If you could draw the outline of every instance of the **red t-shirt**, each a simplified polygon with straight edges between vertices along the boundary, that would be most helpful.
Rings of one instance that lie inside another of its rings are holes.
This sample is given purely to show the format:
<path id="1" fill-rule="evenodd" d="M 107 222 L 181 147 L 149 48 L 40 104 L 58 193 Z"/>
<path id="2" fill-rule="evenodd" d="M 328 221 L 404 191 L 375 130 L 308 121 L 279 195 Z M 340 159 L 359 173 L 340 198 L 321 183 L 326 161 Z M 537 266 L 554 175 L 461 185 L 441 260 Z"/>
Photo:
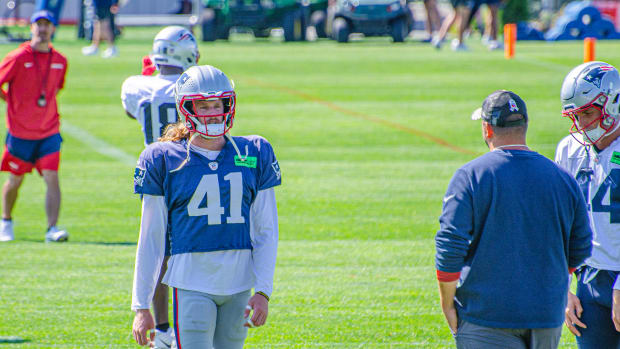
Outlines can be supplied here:
<path id="1" fill-rule="evenodd" d="M 8 91 L 3 91 L 7 97 L 7 126 L 10 133 L 16 137 L 31 140 L 42 139 L 59 132 L 60 125 L 56 97 L 58 91 L 63 88 L 67 66 L 67 59 L 50 46 L 50 52 L 39 52 L 32 49 L 29 42 L 25 42 L 16 49 L 7 54 L 0 64 L 0 87 L 8 82 Z M 43 92 L 45 93 L 46 106 L 41 107 L 37 103 Z"/>

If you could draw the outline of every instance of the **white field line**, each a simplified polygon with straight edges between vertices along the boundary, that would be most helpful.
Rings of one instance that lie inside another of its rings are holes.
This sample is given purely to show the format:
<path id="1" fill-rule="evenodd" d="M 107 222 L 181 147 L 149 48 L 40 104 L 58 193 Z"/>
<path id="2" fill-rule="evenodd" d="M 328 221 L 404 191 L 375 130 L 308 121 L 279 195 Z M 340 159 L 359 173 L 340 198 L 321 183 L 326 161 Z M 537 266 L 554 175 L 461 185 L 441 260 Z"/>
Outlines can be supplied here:
<path id="1" fill-rule="evenodd" d="M 94 151 L 100 154 L 130 166 L 135 166 L 137 161 L 135 157 L 95 136 L 83 129 L 70 123 L 65 120 L 63 120 L 61 124 L 61 130 L 63 134 L 67 134 L 84 145 L 90 148 Z"/>

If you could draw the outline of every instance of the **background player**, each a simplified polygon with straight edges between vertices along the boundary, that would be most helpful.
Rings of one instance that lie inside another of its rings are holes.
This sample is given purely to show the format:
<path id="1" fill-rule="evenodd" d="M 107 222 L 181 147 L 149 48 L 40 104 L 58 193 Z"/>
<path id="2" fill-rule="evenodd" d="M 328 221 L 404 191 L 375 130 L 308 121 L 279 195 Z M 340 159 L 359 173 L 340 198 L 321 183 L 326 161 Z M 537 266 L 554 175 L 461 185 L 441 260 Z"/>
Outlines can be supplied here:
<path id="1" fill-rule="evenodd" d="M 174 319 L 177 344 L 182 348 L 243 348 L 248 327 L 264 325 L 268 314 L 268 303 L 272 288 L 278 238 L 277 215 L 274 187 L 281 183 L 280 169 L 270 144 L 260 136 L 233 137 L 228 133 L 234 122 L 236 98 L 231 81 L 219 70 L 210 66 L 191 67 L 178 80 L 175 88 L 176 104 L 183 121 L 169 127 L 161 141 L 148 146 L 141 154 L 134 178 L 135 192 L 143 195 L 142 217 L 135 269 L 132 308 L 136 313 L 133 326 L 134 337 L 141 346 L 148 343 L 147 330 L 153 327 L 153 319 L 148 309 L 164 255 L 166 231 L 169 226 L 171 255 L 163 282 L 173 287 Z M 256 292 L 251 296 L 252 287 Z"/>
<path id="2" fill-rule="evenodd" d="M 95 18 L 93 22 L 93 32 L 91 45 L 82 48 L 83 55 L 88 56 L 95 55 L 98 53 L 100 44 L 102 39 L 107 40 L 108 47 L 102 54 L 102 58 L 112 58 L 118 56 L 118 51 L 115 42 L 115 37 L 112 17 L 118 12 L 118 0 L 93 0 L 93 4 L 95 9 Z"/>
<path id="3" fill-rule="evenodd" d="M 620 133 L 620 116 L 619 109 L 620 77 L 615 67 L 603 62 L 589 62 L 576 67 L 566 77 L 562 86 L 561 96 L 563 107 L 563 116 L 570 118 L 573 123 L 570 136 L 565 137 L 558 145 L 556 153 L 556 162 L 576 177 L 587 203 L 593 234 L 593 247 L 591 257 L 586 260 L 585 265 L 577 271 L 578 283 L 576 296 L 569 291 L 565 322 L 570 331 L 577 336 L 577 343 L 580 348 L 620 348 L 620 281 L 618 277 L 620 269 L 620 199 L 620 144 L 618 140 Z"/>
<path id="4" fill-rule="evenodd" d="M 123 106 L 128 116 L 138 120 L 142 128 L 145 138 L 146 145 L 158 140 L 166 126 L 178 120 L 175 103 L 174 90 L 174 84 L 182 72 L 192 66 L 196 65 L 199 55 L 196 40 L 191 32 L 181 26 L 170 26 L 161 30 L 155 37 L 151 55 L 147 58 L 143 75 L 132 76 L 126 79 L 122 87 L 121 98 Z M 169 291 L 167 286 L 160 281 L 166 270 L 167 256 L 163 262 L 159 281 L 153 299 L 153 307 L 156 325 L 156 331 L 155 348 L 169 348 L 174 346 L 172 329 L 169 325 L 168 299 Z M 154 69 L 159 70 L 160 74 L 155 76 L 149 76 Z M 170 255 L 167 251 L 166 256 Z"/>
<path id="5" fill-rule="evenodd" d="M 155 76 L 141 75 L 132 76 L 126 79 L 122 85 L 121 98 L 123 106 L 128 116 L 137 120 L 141 125 L 145 138 L 145 145 L 151 144 L 159 138 L 168 124 L 176 123 L 178 119 L 174 97 L 174 84 L 183 71 L 197 64 L 199 54 L 196 40 L 191 32 L 181 26 L 169 26 L 160 31 L 154 39 L 153 50 L 150 56 L 150 60 L 155 68 L 161 73 Z M 144 71 L 150 74 L 149 70 Z"/>

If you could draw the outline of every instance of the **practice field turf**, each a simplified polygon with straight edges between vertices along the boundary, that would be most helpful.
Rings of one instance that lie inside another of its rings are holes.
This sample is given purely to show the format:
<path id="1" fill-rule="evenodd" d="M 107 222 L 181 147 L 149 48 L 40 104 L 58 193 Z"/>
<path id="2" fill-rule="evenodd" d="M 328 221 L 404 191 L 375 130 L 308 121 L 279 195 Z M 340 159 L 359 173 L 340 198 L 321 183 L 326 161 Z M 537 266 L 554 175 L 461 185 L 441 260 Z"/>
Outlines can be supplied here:
<path id="1" fill-rule="evenodd" d="M 435 51 L 430 45 L 412 42 L 396 45 L 383 38 L 339 45 L 331 41 L 285 44 L 272 40 L 258 41 L 237 35 L 231 43 L 200 44 L 201 63 L 216 65 L 237 83 L 238 106 L 233 135 L 261 134 L 273 144 L 283 172 L 283 185 L 277 189 L 281 239 L 268 326 L 250 331 L 246 348 L 434 348 L 454 346 L 438 303 L 434 263 L 434 240 L 443 193 L 454 170 L 485 151 L 479 124 L 468 119 L 487 94 L 499 88 L 512 89 L 526 100 L 531 121 L 528 140 L 530 147 L 551 158 L 557 142 L 566 134 L 570 123 L 560 116 L 559 91 L 564 75 L 582 60 L 582 43 L 517 43 L 516 60 L 506 61 L 502 52 L 489 52 L 473 39 L 468 42 L 472 52 Z M 156 29 L 127 29 L 119 43 L 120 57 L 111 60 L 82 56 L 79 49 L 86 43 L 74 40 L 74 28 L 60 28 L 55 46 L 68 57 L 69 67 L 66 85 L 59 98 L 64 142 L 60 175 L 63 197 L 60 225 L 68 229 L 71 235 L 68 244 L 43 244 L 45 222 L 43 181 L 35 175 L 27 176 L 14 212 L 16 241 L 0 245 L 0 348 L 135 348 L 131 334 L 132 313 L 130 307 L 134 257 L 139 225 L 140 201 L 132 192 L 133 165 L 144 145 L 139 125 L 125 115 L 119 99 L 121 84 L 126 77 L 140 73 L 141 57 L 149 52 Z M 598 58 L 620 65 L 620 42 L 598 42 Z M 561 347 L 574 347 L 574 340 L 565 329 Z M 23 343 L 8 343 L 10 335 L 22 337 Z M 2 57 L 17 45 L 0 46 Z"/>

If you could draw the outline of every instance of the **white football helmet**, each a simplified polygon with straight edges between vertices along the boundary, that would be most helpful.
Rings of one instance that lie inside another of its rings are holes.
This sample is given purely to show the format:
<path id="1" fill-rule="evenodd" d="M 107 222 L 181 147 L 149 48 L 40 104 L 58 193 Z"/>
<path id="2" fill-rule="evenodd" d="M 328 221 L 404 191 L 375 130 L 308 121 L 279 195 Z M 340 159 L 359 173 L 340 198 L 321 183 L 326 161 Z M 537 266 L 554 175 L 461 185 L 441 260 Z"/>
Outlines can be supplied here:
<path id="1" fill-rule="evenodd" d="M 620 103 L 619 99 L 620 87 L 620 76 L 616 68 L 607 63 L 601 62 L 588 62 L 575 67 L 565 78 L 562 86 L 561 95 L 563 111 L 562 115 L 571 119 L 573 123 L 570 132 L 574 137 L 576 132 L 582 135 L 581 139 L 575 138 L 583 144 L 593 144 L 612 133 L 620 126 Z M 600 111 L 601 116 L 589 124 L 580 127 L 577 114 L 590 108 L 595 108 Z M 597 127 L 587 130 L 592 125 Z"/>
<path id="2" fill-rule="evenodd" d="M 161 65 L 175 66 L 186 70 L 190 67 L 196 65 L 199 57 L 197 42 L 193 34 L 188 30 L 180 26 L 168 26 L 160 31 L 154 39 L 153 48 L 151 55 L 151 59 L 159 71 Z"/>
<path id="3" fill-rule="evenodd" d="M 221 71 L 213 66 L 205 65 L 191 67 L 180 76 L 175 85 L 175 95 L 176 105 L 180 116 L 182 116 L 190 133 L 197 133 L 206 138 L 217 138 L 224 135 L 232 128 L 235 114 L 236 98 L 232 81 Z M 196 101 L 203 100 L 211 101 L 221 99 L 223 106 L 223 113 L 206 115 L 197 114 Z M 215 117 L 222 117 L 222 123 L 210 123 L 208 120 Z"/>

